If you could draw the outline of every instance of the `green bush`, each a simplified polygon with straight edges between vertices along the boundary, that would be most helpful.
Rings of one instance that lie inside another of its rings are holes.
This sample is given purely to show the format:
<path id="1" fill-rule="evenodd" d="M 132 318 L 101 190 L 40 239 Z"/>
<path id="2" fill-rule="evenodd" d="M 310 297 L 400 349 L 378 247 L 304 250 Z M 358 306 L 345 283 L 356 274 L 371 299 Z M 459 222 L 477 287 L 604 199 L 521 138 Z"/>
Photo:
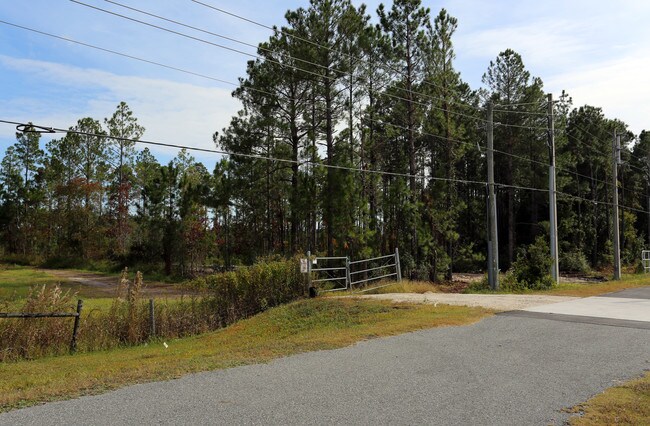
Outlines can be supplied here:
<path id="1" fill-rule="evenodd" d="M 485 270 L 487 260 L 486 259 L 486 255 L 482 252 L 476 252 L 473 243 L 469 243 L 460 247 L 457 254 L 456 259 L 454 259 L 454 270 L 458 272 L 463 272 L 476 273 Z"/>
<path id="2" fill-rule="evenodd" d="M 577 250 L 567 252 L 561 251 L 559 254 L 559 267 L 561 271 L 571 272 L 576 273 L 586 273 L 590 271 L 590 267 L 587 259 L 585 255 L 581 251 Z"/>
<path id="3" fill-rule="evenodd" d="M 519 250 L 516 261 L 512 264 L 511 268 L 503 279 L 503 289 L 506 290 L 545 289 L 552 287 L 553 281 L 550 275 L 550 269 L 552 262 L 550 254 L 550 249 L 544 236 L 538 236 L 533 244 Z"/>
<path id="4" fill-rule="evenodd" d="M 579 250 L 575 250 L 567 252 L 560 251 L 559 262 L 561 271 L 569 272 L 580 273 L 584 274 L 590 271 L 589 262 L 584 254 Z"/>
<path id="5" fill-rule="evenodd" d="M 206 294 L 204 301 L 223 325 L 229 324 L 237 320 L 257 313 L 269 308 L 298 299 L 305 294 L 304 276 L 299 272 L 299 264 L 296 259 L 275 261 L 263 261 L 248 267 L 239 268 L 234 271 L 211 275 L 197 279 L 190 283 L 191 287 L 204 290 Z"/>

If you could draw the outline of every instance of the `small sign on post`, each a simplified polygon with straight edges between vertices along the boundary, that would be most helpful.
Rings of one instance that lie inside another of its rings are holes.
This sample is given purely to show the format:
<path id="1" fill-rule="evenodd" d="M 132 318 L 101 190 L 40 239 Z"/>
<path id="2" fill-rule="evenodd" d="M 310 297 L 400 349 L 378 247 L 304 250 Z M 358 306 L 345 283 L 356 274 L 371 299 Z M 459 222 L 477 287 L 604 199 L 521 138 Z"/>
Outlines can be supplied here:
<path id="1" fill-rule="evenodd" d="M 304 258 L 306 259 L 301 258 L 300 261 L 300 272 L 303 273 L 308 273 L 308 259 Z"/>

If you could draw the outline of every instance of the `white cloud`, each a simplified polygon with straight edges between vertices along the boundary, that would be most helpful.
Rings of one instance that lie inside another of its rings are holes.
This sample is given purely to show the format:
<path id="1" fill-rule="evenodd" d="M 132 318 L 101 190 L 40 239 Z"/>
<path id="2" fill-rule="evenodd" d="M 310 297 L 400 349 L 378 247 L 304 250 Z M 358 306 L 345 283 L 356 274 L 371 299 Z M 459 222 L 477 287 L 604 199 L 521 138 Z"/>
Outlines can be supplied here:
<path id="1" fill-rule="evenodd" d="M 552 21 L 539 21 L 522 25 L 506 26 L 478 31 L 465 35 L 457 41 L 457 50 L 466 56 L 471 56 L 487 60 L 491 60 L 508 47 L 521 54 L 526 65 L 533 68 L 542 67 L 552 64 L 559 66 L 573 64 L 578 58 L 589 54 L 598 48 L 588 38 L 583 36 L 589 30 L 583 25 L 567 21 L 556 20 Z"/>
<path id="2" fill-rule="evenodd" d="M 88 69 L 48 62 L 0 56 L 0 63 L 3 67 L 18 70 L 42 83 L 46 82 L 64 91 L 69 90 L 73 99 L 62 100 L 54 98 L 21 98 L 6 100 L 0 108 L 2 116 L 65 128 L 74 125 L 79 118 L 89 116 L 100 120 L 111 115 L 120 101 L 126 101 L 142 126 L 147 129 L 144 138 L 153 141 L 213 149 L 212 134 L 226 126 L 239 107 L 239 102 L 231 97 L 231 90 L 201 85 L 173 82 L 167 80 L 119 75 L 94 69 Z M 3 126 L 1 137 L 13 138 L 13 130 Z M 168 153 L 177 151 L 150 147 L 151 151 Z"/>
<path id="3" fill-rule="evenodd" d="M 575 106 L 580 106 L 586 104 L 603 108 L 605 115 L 610 118 L 618 118 L 630 125 L 631 130 L 638 134 L 641 130 L 650 128 L 647 105 L 650 98 L 650 79 L 647 74 L 650 67 L 650 49 L 644 48 L 627 56 L 600 63 L 592 63 L 586 66 L 557 73 L 551 77 L 546 79 L 547 88 L 558 94 L 564 88 L 572 96 Z"/>

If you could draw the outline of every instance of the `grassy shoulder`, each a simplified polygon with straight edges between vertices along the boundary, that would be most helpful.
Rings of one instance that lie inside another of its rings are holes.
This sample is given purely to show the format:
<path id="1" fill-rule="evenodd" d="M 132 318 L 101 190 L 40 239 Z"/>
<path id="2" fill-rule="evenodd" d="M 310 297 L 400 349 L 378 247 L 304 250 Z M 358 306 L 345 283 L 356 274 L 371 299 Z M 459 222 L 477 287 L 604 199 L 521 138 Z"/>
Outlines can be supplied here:
<path id="1" fill-rule="evenodd" d="M 613 387 L 594 397 L 585 403 L 574 407 L 569 411 L 578 415 L 570 419 L 570 424 L 574 426 L 623 424 L 634 425 L 650 424 L 650 371 L 644 377 L 630 381 L 619 386 Z"/>
<path id="2" fill-rule="evenodd" d="M 644 287 L 650 285 L 650 275 L 642 274 L 627 274 L 622 276 L 622 279 L 618 281 L 609 281 L 593 283 L 561 283 L 557 286 L 545 291 L 534 292 L 537 294 L 542 294 L 583 297 L 596 296 L 603 294 L 634 288 Z"/>
<path id="3" fill-rule="evenodd" d="M 0 412 L 48 401 L 96 393 L 135 383 L 174 378 L 189 373 L 265 362 L 284 356 L 310 351 L 340 348 L 365 339 L 392 335 L 427 328 L 470 324 L 492 314 L 489 310 L 478 308 L 443 306 L 394 304 L 374 301 L 328 299 L 310 299 L 271 309 L 261 314 L 218 331 L 190 338 L 167 341 L 168 349 L 159 341 L 144 346 L 10 363 L 0 364 Z"/>
<path id="4" fill-rule="evenodd" d="M 627 289 L 650 286 L 650 275 L 640 274 L 623 275 L 621 281 L 589 282 L 564 282 L 546 290 L 528 290 L 515 292 L 506 290 L 494 291 L 487 289 L 472 289 L 472 286 L 463 285 L 459 283 L 450 284 L 440 284 L 421 281 L 411 281 L 405 280 L 399 283 L 391 284 L 365 292 L 364 294 L 413 293 L 423 294 L 427 292 L 440 293 L 498 294 L 515 294 L 548 295 L 583 297 L 595 296 Z M 327 293 L 332 296 L 351 295 L 355 292 L 343 292 Z"/>

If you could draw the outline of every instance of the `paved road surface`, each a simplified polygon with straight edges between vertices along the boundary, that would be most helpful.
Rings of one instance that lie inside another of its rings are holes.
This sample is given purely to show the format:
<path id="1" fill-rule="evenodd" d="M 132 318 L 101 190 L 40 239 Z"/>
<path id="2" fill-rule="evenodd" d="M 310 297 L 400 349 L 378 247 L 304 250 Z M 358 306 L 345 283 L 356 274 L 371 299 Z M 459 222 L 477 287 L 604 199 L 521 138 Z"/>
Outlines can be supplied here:
<path id="1" fill-rule="evenodd" d="M 562 411 L 623 380 L 638 376 L 650 366 L 650 330 L 646 322 L 533 312 L 515 313 L 498 315 L 471 326 L 433 329 L 365 342 L 339 350 L 315 352 L 281 359 L 271 363 L 187 376 L 178 380 L 133 386 L 102 395 L 43 405 L 0 415 L 0 424 L 223 424 L 344 424 L 537 425 L 562 424 L 568 416 Z M 650 287 L 633 298 L 650 299 Z"/>

